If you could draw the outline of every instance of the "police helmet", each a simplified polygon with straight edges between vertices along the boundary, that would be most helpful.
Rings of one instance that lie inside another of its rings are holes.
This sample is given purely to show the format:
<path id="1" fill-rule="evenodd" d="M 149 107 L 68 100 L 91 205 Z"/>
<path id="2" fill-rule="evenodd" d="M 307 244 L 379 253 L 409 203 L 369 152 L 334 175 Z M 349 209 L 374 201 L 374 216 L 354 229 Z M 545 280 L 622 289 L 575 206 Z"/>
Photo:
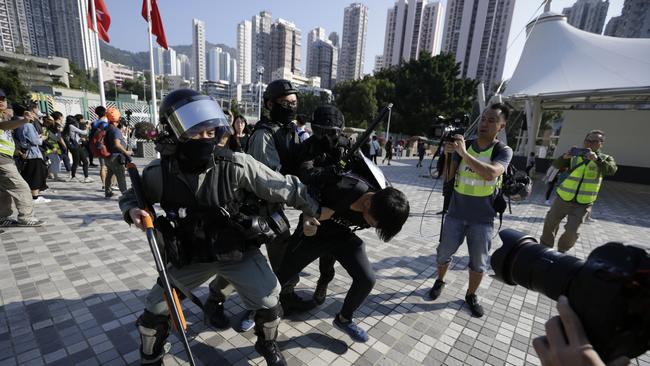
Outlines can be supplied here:
<path id="1" fill-rule="evenodd" d="M 220 130 L 229 130 L 230 126 L 229 122 L 218 103 L 211 98 L 194 90 L 188 89 L 177 89 L 168 94 L 163 100 L 160 105 L 159 114 L 160 123 L 171 131 L 175 138 L 182 142 L 189 140 L 191 136 L 209 129 L 216 129 L 219 136 Z"/>
<path id="2" fill-rule="evenodd" d="M 332 105 L 324 105 L 317 108 L 314 112 L 311 124 L 312 131 L 317 134 L 338 134 L 345 125 L 344 117 L 339 109 Z"/>
<path id="3" fill-rule="evenodd" d="M 292 94 L 297 94 L 298 90 L 294 88 L 294 87 L 290 81 L 285 79 L 279 79 L 273 81 L 267 85 L 263 95 L 264 101 L 274 100 L 280 97 Z"/>

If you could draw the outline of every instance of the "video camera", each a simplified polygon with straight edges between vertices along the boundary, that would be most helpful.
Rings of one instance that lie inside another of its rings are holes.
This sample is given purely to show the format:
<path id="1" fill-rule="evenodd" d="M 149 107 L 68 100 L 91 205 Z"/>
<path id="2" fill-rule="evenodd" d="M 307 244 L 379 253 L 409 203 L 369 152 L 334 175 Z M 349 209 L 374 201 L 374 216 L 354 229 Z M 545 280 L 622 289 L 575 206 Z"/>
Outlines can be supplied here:
<path id="1" fill-rule="evenodd" d="M 464 126 L 467 126 L 469 123 L 469 114 L 458 114 L 453 117 L 449 118 L 445 118 L 444 116 L 438 116 L 432 130 L 432 134 L 434 139 L 438 139 L 444 142 L 454 142 L 453 136 L 458 134 L 463 135 L 465 134 L 465 130 Z"/>
<path id="2" fill-rule="evenodd" d="M 495 251 L 490 261 L 497 279 L 510 285 L 518 284 L 541 293 L 554 300 L 558 299 L 560 295 L 567 295 L 570 304 L 581 320 L 590 342 L 603 360 L 609 362 L 621 356 L 632 358 L 637 357 L 650 348 L 650 275 L 650 254 L 643 248 L 611 242 L 597 248 L 589 255 L 586 261 L 558 252 L 537 243 L 535 239 L 523 233 L 510 229 L 499 232 L 504 246 Z"/>

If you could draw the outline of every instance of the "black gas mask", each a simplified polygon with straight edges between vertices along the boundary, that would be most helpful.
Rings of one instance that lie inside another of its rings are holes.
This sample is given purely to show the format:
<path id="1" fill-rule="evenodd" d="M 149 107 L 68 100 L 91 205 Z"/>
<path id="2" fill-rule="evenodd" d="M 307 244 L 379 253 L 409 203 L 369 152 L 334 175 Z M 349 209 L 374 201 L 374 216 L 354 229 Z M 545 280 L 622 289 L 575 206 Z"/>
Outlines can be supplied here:
<path id="1" fill-rule="evenodd" d="M 213 158 L 213 154 L 217 141 L 214 139 L 195 139 L 178 144 L 178 158 L 181 171 L 188 173 L 195 174 L 200 173 L 206 169 L 209 163 Z"/>
<path id="2" fill-rule="evenodd" d="M 297 112 L 297 105 L 294 106 L 286 105 L 283 103 L 273 102 L 272 110 L 271 108 L 270 113 L 270 117 L 272 121 L 285 125 L 292 122 L 296 118 Z"/>

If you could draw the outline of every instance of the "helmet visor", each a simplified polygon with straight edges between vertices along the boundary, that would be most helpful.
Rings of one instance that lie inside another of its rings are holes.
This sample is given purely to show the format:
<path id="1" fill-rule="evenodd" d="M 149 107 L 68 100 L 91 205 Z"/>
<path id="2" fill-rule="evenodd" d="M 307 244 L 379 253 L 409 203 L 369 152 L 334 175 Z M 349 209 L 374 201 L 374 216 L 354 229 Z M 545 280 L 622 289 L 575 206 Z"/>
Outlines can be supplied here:
<path id="1" fill-rule="evenodd" d="M 207 130 L 215 129 L 219 127 L 230 127 L 229 119 L 227 119 L 218 103 L 211 99 L 206 97 L 192 98 L 186 103 L 174 108 L 173 112 L 168 117 L 169 124 L 180 141 L 184 141 L 189 140 L 193 136 Z"/>

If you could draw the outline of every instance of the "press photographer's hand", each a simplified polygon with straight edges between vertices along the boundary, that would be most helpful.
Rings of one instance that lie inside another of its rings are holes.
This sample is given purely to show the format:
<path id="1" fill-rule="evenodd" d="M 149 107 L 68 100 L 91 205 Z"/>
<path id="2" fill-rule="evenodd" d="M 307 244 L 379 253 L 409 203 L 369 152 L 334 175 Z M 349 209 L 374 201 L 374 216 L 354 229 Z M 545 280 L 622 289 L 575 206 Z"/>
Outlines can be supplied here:
<path id="1" fill-rule="evenodd" d="M 461 135 L 457 134 L 453 136 L 454 141 L 455 142 L 451 143 L 453 147 L 455 152 L 459 154 L 462 158 L 463 157 L 467 154 L 466 148 L 466 144 L 463 135 Z"/>
<path id="2" fill-rule="evenodd" d="M 600 358 L 589 341 L 585 333 L 580 319 L 570 306 L 568 300 L 565 296 L 561 296 L 558 300 L 557 307 L 559 315 L 548 320 L 545 326 L 546 330 L 546 336 L 539 337 L 533 340 L 533 345 L 539 357 L 543 366 L 552 365 L 565 365 L 604 366 L 605 364 Z M 612 365 L 620 366 L 629 364 L 629 360 L 625 357 L 621 357 L 607 364 Z"/>

